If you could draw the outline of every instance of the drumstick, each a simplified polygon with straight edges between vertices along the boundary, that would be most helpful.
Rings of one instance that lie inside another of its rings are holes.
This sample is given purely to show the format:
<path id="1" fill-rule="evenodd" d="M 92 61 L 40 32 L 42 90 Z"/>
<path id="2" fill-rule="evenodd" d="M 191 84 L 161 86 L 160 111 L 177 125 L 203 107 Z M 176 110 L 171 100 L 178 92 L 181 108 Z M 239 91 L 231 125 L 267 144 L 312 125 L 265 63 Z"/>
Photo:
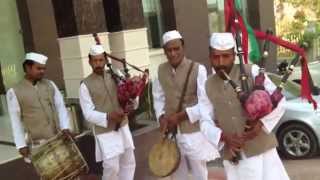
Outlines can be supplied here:
<path id="1" fill-rule="evenodd" d="M 74 138 L 77 142 L 77 138 L 78 139 L 86 135 L 92 134 L 93 133 L 89 130 L 85 131 L 80 134 L 75 136 Z"/>

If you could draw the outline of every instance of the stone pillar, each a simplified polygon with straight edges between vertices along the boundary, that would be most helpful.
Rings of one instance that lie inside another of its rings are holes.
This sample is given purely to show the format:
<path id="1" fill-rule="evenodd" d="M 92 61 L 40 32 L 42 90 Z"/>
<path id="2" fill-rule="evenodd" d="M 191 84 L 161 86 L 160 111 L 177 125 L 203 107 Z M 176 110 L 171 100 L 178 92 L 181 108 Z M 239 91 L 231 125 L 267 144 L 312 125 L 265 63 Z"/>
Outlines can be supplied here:
<path id="1" fill-rule="evenodd" d="M 262 30 L 260 31 L 265 31 L 269 28 L 271 28 L 275 35 L 275 23 L 274 6 L 274 2 L 273 0 L 269 1 L 263 0 L 247 0 L 248 12 L 248 19 L 251 26 L 255 29 Z M 277 50 L 275 45 L 271 43 L 270 50 L 268 60 L 267 59 L 266 65 L 267 71 L 274 72 L 278 71 L 277 70 Z"/>
<path id="2" fill-rule="evenodd" d="M 209 57 L 209 41 L 210 33 L 209 35 L 208 14 L 207 1 L 205 0 L 190 1 L 186 2 L 185 0 L 161 0 L 162 8 L 163 12 L 166 31 L 176 29 L 181 33 L 185 41 L 185 45 L 186 55 L 193 60 L 207 65 L 209 64 L 208 55 Z"/>
<path id="3" fill-rule="evenodd" d="M 45 54 L 49 58 L 47 64 L 46 76 L 57 84 L 61 90 L 64 86 L 64 82 L 62 78 L 62 70 L 61 61 L 59 57 L 59 48 L 57 42 L 57 31 L 55 23 L 54 13 L 51 0 L 28 0 L 24 1 L 17 1 L 17 6 L 19 11 L 19 15 L 21 20 L 21 24 L 25 47 L 26 52 L 34 51 Z"/>
<path id="4" fill-rule="evenodd" d="M 88 55 L 90 47 L 95 43 L 92 33 L 98 33 L 102 44 L 107 52 L 109 51 L 109 41 L 105 16 L 102 0 L 54 0 L 53 3 L 55 15 L 57 29 L 59 37 L 58 41 L 60 50 L 60 57 L 62 61 L 63 73 L 63 78 L 65 82 L 66 92 L 68 98 L 78 98 L 78 91 L 81 81 L 92 72 L 91 68 L 88 62 Z"/>
<path id="5" fill-rule="evenodd" d="M 149 58 L 149 49 L 147 35 L 147 29 L 145 28 L 144 21 L 142 5 L 142 0 L 104 0 L 104 6 L 106 14 L 107 25 L 109 32 L 110 46 L 111 54 L 117 57 L 121 58 L 125 58 L 127 62 L 128 62 L 144 69 L 149 67 L 150 63 Z M 118 62 L 112 62 L 117 66 L 122 67 Z M 136 73 L 135 71 L 131 71 L 130 67 L 128 67 L 132 73 Z"/>

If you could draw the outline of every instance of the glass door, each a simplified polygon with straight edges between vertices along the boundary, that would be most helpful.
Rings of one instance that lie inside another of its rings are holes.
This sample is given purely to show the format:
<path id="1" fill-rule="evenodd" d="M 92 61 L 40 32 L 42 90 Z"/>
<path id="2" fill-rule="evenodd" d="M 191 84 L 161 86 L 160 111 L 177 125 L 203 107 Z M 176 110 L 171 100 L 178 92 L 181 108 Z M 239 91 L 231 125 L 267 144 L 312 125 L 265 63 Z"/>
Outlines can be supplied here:
<path id="1" fill-rule="evenodd" d="M 23 76 L 23 72 L 22 63 L 25 52 L 24 51 L 23 39 L 21 31 L 20 23 L 16 1 L 14 0 L 0 0 L 0 64 L 1 68 L 0 75 L 0 95 L 1 99 L 0 106 L 0 145 L 7 142 L 13 142 L 11 130 L 10 119 L 7 111 L 7 107 L 5 95 L 5 92 L 15 84 L 20 81 Z"/>

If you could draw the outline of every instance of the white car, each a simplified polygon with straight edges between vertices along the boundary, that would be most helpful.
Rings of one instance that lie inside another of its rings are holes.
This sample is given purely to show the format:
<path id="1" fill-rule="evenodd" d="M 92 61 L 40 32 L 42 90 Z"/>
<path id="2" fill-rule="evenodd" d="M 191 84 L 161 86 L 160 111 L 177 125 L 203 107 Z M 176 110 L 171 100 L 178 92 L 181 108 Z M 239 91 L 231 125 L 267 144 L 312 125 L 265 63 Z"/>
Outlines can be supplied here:
<path id="1" fill-rule="evenodd" d="M 287 101 L 285 105 L 286 109 L 285 113 L 276 127 L 274 131 L 275 131 L 279 144 L 278 149 L 281 155 L 283 155 L 285 158 L 296 159 L 311 157 L 319 153 L 320 137 L 320 96 L 318 95 L 312 96 L 317 102 L 319 106 L 317 110 L 314 110 L 312 104 L 308 103 L 308 101 L 300 98 L 300 85 L 292 81 L 288 80 L 283 91 Z M 277 85 L 280 83 L 281 77 L 275 74 L 270 73 L 269 76 L 272 81 Z"/>

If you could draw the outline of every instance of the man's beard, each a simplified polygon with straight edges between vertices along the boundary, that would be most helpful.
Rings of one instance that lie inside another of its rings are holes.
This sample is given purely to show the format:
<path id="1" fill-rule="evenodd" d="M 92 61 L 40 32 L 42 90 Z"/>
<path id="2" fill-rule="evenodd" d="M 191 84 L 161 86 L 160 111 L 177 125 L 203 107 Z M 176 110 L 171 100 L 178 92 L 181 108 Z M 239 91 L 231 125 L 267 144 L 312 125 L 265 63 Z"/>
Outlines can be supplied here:
<path id="1" fill-rule="evenodd" d="M 219 71 L 224 70 L 225 72 L 228 68 L 225 66 L 218 66 L 214 68 L 216 70 L 214 71 Z"/>
<path id="2" fill-rule="evenodd" d="M 103 67 L 96 67 L 95 69 L 94 67 L 94 72 L 98 74 L 102 74 L 104 69 Z"/>

